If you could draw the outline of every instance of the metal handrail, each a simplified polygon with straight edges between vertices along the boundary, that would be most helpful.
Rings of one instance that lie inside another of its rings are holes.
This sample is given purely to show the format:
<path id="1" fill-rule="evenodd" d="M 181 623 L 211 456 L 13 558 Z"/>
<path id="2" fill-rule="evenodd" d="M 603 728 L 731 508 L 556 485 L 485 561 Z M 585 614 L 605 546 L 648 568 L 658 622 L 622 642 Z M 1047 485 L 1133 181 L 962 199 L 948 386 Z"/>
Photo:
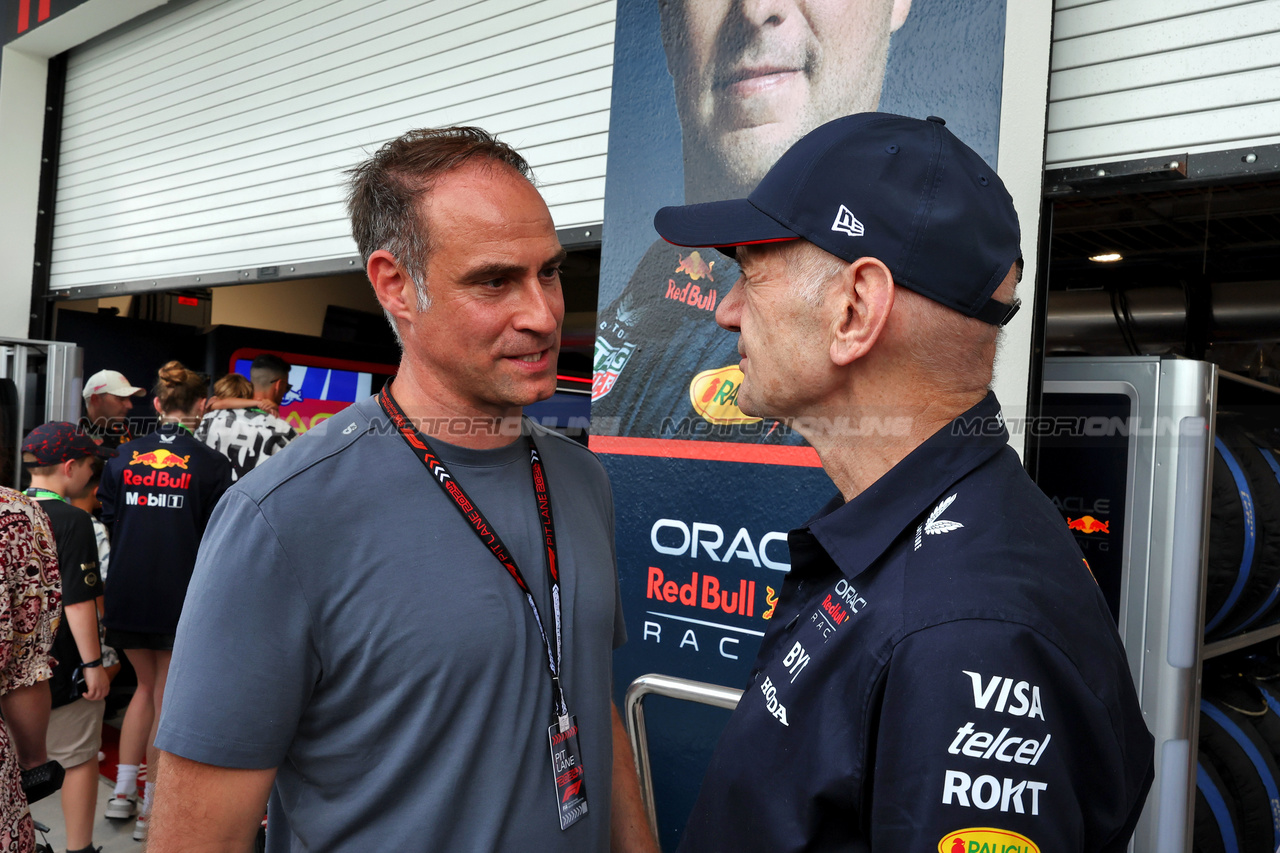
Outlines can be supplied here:
<path id="1" fill-rule="evenodd" d="M 627 689 L 624 702 L 628 731 L 639 781 L 641 797 L 655 841 L 658 837 L 658 828 L 643 707 L 643 697 L 652 694 L 734 710 L 744 690 L 660 674 L 645 674 L 635 679 Z"/>

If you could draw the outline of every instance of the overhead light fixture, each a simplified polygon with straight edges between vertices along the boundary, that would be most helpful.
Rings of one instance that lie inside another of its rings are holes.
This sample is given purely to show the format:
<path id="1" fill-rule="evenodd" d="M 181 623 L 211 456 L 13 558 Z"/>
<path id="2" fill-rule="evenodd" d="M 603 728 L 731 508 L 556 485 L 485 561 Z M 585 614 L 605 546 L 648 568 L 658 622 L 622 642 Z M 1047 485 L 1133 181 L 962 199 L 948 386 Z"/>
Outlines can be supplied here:
<path id="1" fill-rule="evenodd" d="M 1089 257 L 1089 260 L 1100 263 L 1107 263 L 1116 262 L 1122 260 L 1122 255 L 1119 253 L 1111 252 L 1094 255 Z"/>

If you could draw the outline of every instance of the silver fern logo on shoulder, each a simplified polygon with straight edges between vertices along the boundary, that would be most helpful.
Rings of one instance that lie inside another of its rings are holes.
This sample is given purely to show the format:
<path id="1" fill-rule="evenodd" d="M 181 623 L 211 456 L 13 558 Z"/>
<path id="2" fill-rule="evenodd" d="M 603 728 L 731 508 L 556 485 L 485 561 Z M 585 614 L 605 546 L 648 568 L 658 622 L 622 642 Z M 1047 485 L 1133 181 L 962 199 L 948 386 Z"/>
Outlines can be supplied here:
<path id="1" fill-rule="evenodd" d="M 964 527 L 962 523 L 941 518 L 941 516 L 957 498 L 958 492 L 941 501 L 932 511 L 924 523 L 918 526 L 915 536 L 914 545 L 914 550 L 918 551 L 922 547 L 923 535 L 938 535 L 948 533 Z"/>

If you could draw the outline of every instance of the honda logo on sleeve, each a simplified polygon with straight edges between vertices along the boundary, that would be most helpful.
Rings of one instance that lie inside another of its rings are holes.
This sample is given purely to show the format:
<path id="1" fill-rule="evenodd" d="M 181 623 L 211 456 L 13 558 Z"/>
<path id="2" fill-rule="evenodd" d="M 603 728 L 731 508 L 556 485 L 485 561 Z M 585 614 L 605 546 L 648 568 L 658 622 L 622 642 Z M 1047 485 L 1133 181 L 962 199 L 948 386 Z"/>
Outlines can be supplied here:
<path id="1" fill-rule="evenodd" d="M 863 236 L 864 232 L 864 226 L 853 214 L 847 207 L 842 204 L 838 211 L 834 222 L 830 229 L 833 231 L 843 233 L 853 237 Z"/>

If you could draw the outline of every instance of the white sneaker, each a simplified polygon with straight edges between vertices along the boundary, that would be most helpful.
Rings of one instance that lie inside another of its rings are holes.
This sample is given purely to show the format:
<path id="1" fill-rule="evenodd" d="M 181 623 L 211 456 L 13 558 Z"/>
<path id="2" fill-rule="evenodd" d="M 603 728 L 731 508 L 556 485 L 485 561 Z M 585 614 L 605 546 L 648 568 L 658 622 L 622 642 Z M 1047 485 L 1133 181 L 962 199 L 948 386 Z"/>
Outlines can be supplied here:
<path id="1" fill-rule="evenodd" d="M 135 841 L 145 841 L 147 837 L 148 816 L 144 814 L 138 816 L 135 825 L 132 836 Z"/>
<path id="2" fill-rule="evenodd" d="M 105 809 L 105 818 L 123 820 L 134 816 L 137 809 L 136 799 L 123 794 L 116 794 L 107 803 Z"/>

